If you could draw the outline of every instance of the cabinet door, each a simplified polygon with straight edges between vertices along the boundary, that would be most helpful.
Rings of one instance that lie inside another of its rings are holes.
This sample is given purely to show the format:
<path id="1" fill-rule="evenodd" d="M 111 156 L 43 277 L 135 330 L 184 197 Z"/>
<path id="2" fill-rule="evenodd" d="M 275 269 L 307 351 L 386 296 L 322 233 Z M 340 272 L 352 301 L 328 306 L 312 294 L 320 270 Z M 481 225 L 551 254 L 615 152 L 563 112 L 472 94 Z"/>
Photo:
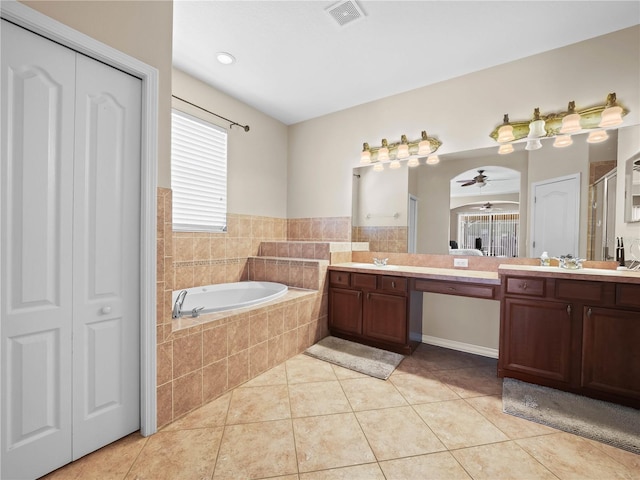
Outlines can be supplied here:
<path id="1" fill-rule="evenodd" d="M 501 355 L 503 368 L 536 376 L 569 383 L 570 378 L 571 328 L 571 306 L 565 303 L 536 300 L 519 300 L 507 298 L 504 305 L 503 341 Z"/>
<path id="2" fill-rule="evenodd" d="M 585 307 L 583 322 L 582 386 L 588 388 L 626 396 L 640 399 L 640 313 L 621 310 L 590 307 Z"/>
<path id="3" fill-rule="evenodd" d="M 364 336 L 374 339 L 403 344 L 407 342 L 407 297 L 370 292 L 365 294 L 364 331 Z"/>
<path id="4" fill-rule="evenodd" d="M 362 292 L 357 290 L 351 290 L 339 288 L 330 288 L 330 299 L 329 325 L 330 329 L 340 332 L 352 334 L 362 334 Z"/>

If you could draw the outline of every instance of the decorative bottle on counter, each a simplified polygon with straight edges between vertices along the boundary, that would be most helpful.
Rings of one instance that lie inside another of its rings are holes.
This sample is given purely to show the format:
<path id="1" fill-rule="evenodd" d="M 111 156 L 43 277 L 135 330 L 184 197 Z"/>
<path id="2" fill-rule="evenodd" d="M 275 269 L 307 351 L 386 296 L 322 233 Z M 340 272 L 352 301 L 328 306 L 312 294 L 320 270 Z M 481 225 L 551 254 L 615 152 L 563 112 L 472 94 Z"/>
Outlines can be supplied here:
<path id="1" fill-rule="evenodd" d="M 624 250 L 623 237 L 620 237 L 620 241 L 619 260 L 619 265 L 623 267 L 625 266 L 625 254 Z"/>
<path id="2" fill-rule="evenodd" d="M 540 259 L 541 266 L 550 266 L 550 257 L 548 256 L 548 252 L 544 251 L 541 256 Z"/>

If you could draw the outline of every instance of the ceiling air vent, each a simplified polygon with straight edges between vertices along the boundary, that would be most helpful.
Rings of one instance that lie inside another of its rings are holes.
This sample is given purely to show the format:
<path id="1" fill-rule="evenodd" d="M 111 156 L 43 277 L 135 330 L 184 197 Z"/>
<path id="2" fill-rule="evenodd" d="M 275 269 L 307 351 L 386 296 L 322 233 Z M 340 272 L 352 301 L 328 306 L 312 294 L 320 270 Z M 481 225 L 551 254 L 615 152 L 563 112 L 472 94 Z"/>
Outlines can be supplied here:
<path id="1" fill-rule="evenodd" d="M 331 6 L 326 10 L 333 19 L 341 26 L 343 26 L 364 17 L 364 13 L 356 3 L 354 0 L 347 0 L 335 4 Z"/>

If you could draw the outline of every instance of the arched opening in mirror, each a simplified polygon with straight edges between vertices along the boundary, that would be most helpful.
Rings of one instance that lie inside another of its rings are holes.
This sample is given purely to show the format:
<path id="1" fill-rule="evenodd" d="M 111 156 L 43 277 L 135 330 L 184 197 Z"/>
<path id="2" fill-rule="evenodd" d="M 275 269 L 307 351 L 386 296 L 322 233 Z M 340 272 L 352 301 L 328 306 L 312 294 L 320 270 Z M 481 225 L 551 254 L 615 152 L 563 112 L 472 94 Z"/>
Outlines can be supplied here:
<path id="1" fill-rule="evenodd" d="M 474 255 L 508 257 L 519 257 L 519 245 L 522 240 L 520 225 L 520 189 L 521 175 L 519 171 L 505 167 L 493 165 L 487 165 L 468 170 L 457 175 L 450 180 L 450 230 L 449 253 L 459 255 Z"/>

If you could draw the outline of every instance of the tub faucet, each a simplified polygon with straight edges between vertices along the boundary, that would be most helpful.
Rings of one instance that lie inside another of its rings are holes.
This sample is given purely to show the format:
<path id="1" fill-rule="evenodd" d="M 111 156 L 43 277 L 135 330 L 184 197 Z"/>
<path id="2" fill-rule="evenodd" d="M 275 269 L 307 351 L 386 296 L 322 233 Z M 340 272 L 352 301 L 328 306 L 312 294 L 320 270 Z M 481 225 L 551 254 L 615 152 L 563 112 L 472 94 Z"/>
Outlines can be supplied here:
<path id="1" fill-rule="evenodd" d="M 199 307 L 192 308 L 191 315 L 193 318 L 199 317 L 200 313 L 205 307 L 203 306 Z"/>
<path id="2" fill-rule="evenodd" d="M 182 314 L 182 306 L 185 298 L 187 294 L 187 290 L 182 290 L 178 295 L 174 303 L 172 314 L 172 318 L 175 319 L 181 318 Z"/>

